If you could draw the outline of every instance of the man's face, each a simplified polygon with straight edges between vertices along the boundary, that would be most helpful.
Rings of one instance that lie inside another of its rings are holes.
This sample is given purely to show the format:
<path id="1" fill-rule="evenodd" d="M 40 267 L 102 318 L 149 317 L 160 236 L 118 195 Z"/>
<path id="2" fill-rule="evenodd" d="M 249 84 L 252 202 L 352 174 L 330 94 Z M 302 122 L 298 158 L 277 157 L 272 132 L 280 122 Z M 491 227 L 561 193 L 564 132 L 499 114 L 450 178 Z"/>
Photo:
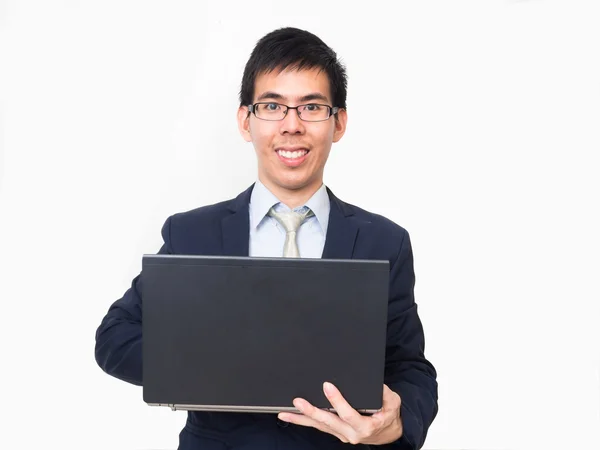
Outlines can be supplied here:
<path id="1" fill-rule="evenodd" d="M 253 114 L 248 115 L 248 107 L 240 107 L 238 114 L 238 122 L 241 133 L 245 140 L 253 143 L 258 158 L 258 175 L 262 183 L 272 191 L 315 191 L 322 185 L 324 168 L 333 142 L 339 141 L 345 132 L 347 118 L 345 109 L 339 111 L 337 121 L 333 115 L 327 120 L 319 122 L 307 122 L 299 118 L 296 110 L 290 110 L 282 121 L 261 120 Z M 285 70 L 280 73 L 276 71 L 260 75 L 256 79 L 253 103 L 260 102 L 270 102 L 293 106 L 312 103 L 332 105 L 328 75 L 318 69 L 310 70 Z"/>

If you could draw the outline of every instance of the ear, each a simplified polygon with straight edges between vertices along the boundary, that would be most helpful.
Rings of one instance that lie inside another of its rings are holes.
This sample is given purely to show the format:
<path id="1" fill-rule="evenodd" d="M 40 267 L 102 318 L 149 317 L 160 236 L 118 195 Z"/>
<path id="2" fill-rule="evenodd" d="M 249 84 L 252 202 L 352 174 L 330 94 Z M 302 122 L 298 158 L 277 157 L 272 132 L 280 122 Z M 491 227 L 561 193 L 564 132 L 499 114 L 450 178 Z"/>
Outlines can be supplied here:
<path id="1" fill-rule="evenodd" d="M 250 114 L 247 106 L 240 106 L 237 113 L 237 119 L 239 132 L 246 142 L 251 142 L 252 140 L 250 129 Z"/>
<path id="2" fill-rule="evenodd" d="M 347 121 L 348 117 L 347 116 L 347 111 L 344 109 L 340 109 L 334 119 L 335 128 L 333 138 L 334 143 L 339 141 L 345 133 L 346 129 Z"/>

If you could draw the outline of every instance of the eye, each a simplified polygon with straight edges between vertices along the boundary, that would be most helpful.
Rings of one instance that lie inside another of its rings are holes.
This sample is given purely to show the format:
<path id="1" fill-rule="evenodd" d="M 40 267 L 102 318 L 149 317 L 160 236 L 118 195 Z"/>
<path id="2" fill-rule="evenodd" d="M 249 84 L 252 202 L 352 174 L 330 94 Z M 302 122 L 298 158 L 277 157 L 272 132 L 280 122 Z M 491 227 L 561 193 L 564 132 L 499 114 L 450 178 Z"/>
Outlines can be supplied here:
<path id="1" fill-rule="evenodd" d="M 264 108 L 269 111 L 277 111 L 280 107 L 280 105 L 276 103 L 269 103 L 264 105 Z"/>
<path id="2" fill-rule="evenodd" d="M 316 104 L 308 104 L 306 105 L 305 106 L 305 110 L 310 112 L 314 112 L 318 111 L 322 108 L 320 105 Z"/>

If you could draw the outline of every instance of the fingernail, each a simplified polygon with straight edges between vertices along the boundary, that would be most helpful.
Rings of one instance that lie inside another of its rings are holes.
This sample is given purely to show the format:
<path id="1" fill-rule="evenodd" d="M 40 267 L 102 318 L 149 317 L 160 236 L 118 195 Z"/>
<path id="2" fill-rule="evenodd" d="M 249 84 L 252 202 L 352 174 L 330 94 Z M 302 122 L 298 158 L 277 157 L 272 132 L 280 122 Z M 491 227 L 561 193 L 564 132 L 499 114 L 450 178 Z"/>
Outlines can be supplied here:
<path id="1" fill-rule="evenodd" d="M 329 395 L 333 394 L 333 386 L 331 383 L 327 382 L 325 382 L 323 386 L 324 386 L 324 392 L 327 394 L 325 395 Z"/>
<path id="2" fill-rule="evenodd" d="M 288 415 L 286 414 L 281 413 L 279 414 L 278 415 L 278 419 L 282 420 L 283 421 L 288 421 Z"/>

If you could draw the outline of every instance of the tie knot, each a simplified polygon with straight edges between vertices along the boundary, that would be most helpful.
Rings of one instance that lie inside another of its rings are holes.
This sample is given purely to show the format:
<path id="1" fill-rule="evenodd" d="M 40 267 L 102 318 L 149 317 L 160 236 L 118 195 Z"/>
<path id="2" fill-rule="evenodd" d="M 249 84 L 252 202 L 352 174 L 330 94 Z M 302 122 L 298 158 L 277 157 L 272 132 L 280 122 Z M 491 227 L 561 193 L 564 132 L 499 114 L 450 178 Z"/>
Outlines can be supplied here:
<path id="1" fill-rule="evenodd" d="M 308 218 L 314 216 L 314 212 L 310 208 L 306 208 L 306 211 L 302 213 L 294 211 L 277 212 L 273 206 L 269 211 L 268 215 L 274 218 L 283 226 L 287 233 L 294 232 L 298 229 L 301 224 Z"/>

